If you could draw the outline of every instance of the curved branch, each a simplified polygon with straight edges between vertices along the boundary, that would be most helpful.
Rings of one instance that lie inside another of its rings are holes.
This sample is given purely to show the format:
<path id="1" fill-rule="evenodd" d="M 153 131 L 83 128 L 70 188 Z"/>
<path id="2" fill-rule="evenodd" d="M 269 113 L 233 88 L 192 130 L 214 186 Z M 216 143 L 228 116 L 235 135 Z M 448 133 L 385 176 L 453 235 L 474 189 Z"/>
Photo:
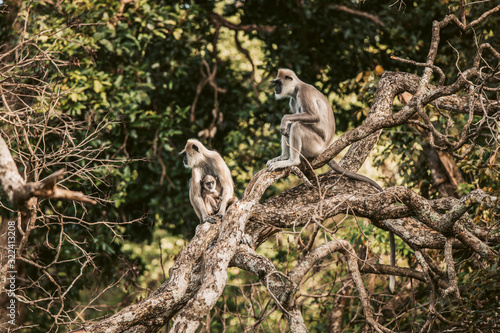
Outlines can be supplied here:
<path id="1" fill-rule="evenodd" d="M 369 136 L 382 129 L 401 125 L 405 123 L 417 112 L 418 108 L 426 105 L 445 96 L 456 94 L 471 78 L 477 76 L 478 71 L 476 67 L 463 72 L 456 82 L 448 86 L 439 87 L 432 89 L 434 87 L 426 83 L 420 86 L 422 80 L 412 81 L 416 77 L 406 73 L 385 72 L 379 82 L 372 106 L 367 118 L 362 125 L 345 133 L 338 139 L 324 152 L 311 163 L 315 169 L 324 165 L 337 155 L 348 146 Z M 410 100 L 408 104 L 404 107 L 399 112 L 392 114 L 392 109 L 394 98 L 406 91 L 412 93 L 416 96 Z"/>
<path id="2" fill-rule="evenodd" d="M 376 264 L 367 264 L 361 261 L 357 263 L 360 267 L 360 271 L 363 273 L 380 274 L 398 276 L 412 278 L 426 283 L 426 278 L 424 273 L 409 268 L 401 267 L 397 267 L 388 265 Z M 437 282 L 438 286 L 444 290 L 448 289 L 451 286 L 445 280 L 438 278 L 436 282 Z"/>
<path id="3" fill-rule="evenodd" d="M 230 264 L 255 274 L 267 289 L 275 302 L 282 310 L 289 324 L 290 332 L 296 333 L 303 332 L 307 332 L 301 312 L 296 306 L 287 301 L 292 292 L 293 287 L 287 277 L 276 269 L 273 263 L 267 258 L 258 254 L 252 249 L 245 245 L 240 245 Z"/>
<path id="4" fill-rule="evenodd" d="M 371 20 L 375 23 L 383 27 L 385 25 L 379 17 L 375 15 L 365 12 L 340 5 L 330 5 L 329 7 L 335 10 L 336 10 L 359 16 L 370 19 Z"/>
<path id="5" fill-rule="evenodd" d="M 177 307 L 183 298 L 188 288 L 194 266 L 196 262 L 204 252 L 210 243 L 215 240 L 218 235 L 220 228 L 220 224 L 203 223 L 197 227 L 195 235 L 179 255 L 176 260 L 173 267 L 169 270 L 170 278 L 151 295 L 143 301 L 125 308 L 116 314 L 97 323 L 84 327 L 89 332 L 95 332 L 95 333 L 112 331 L 117 332 L 122 332 L 135 326 L 141 325 L 148 321 L 157 320 Z"/>

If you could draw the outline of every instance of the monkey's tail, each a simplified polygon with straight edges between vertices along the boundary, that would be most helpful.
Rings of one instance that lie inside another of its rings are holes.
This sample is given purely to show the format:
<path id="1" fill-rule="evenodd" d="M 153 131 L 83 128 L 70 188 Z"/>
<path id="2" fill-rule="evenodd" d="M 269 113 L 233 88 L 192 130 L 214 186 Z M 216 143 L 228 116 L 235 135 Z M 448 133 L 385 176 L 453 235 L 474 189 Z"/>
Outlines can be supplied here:
<path id="1" fill-rule="evenodd" d="M 332 170 L 333 169 L 336 172 L 342 175 L 344 175 L 352 179 L 358 180 L 366 182 L 370 184 L 376 188 L 381 192 L 384 190 L 373 180 L 367 177 L 345 169 L 332 159 L 328 164 Z"/>
<path id="2" fill-rule="evenodd" d="M 395 241 L 394 234 L 391 230 L 389 233 L 390 243 L 390 265 L 395 268 Z M 390 274 L 389 279 L 389 288 L 392 294 L 395 290 L 395 276 Z"/>

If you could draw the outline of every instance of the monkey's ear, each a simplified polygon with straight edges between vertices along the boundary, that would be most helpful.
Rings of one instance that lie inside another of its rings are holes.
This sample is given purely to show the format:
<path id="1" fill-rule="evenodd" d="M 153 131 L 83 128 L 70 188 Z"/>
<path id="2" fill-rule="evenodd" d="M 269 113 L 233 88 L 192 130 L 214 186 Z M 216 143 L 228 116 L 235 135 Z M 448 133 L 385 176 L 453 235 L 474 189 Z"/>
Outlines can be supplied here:
<path id="1" fill-rule="evenodd" d="M 288 80 L 293 80 L 293 78 L 289 76 L 285 76 L 285 79 Z"/>
<path id="2" fill-rule="evenodd" d="M 199 152 L 199 149 L 197 145 L 193 144 L 192 147 L 196 152 Z"/>

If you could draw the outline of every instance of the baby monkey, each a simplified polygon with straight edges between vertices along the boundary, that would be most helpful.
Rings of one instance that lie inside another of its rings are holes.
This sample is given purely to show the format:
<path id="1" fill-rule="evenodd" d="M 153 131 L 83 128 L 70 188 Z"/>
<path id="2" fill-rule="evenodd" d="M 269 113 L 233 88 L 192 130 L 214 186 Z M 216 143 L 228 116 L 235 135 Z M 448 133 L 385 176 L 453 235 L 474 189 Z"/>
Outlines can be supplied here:
<path id="1" fill-rule="evenodd" d="M 209 150 L 199 141 L 195 139 L 189 139 L 184 149 L 181 153 L 184 157 L 183 162 L 186 167 L 192 169 L 192 177 L 189 183 L 189 195 L 190 201 L 201 223 L 207 222 L 212 223 L 218 222 L 210 216 L 215 214 L 223 216 L 228 206 L 233 200 L 234 186 L 230 171 L 220 154 L 213 150 Z M 213 194 L 214 187 L 218 195 L 210 194 L 216 202 L 215 209 L 213 205 L 207 205 L 205 199 L 208 196 L 203 196 L 203 191 Z M 205 187 L 204 180 L 210 175 L 209 184 Z M 211 209 L 213 212 L 209 213 L 207 209 Z"/>
<path id="2" fill-rule="evenodd" d="M 219 193 L 216 188 L 216 178 L 210 175 L 206 175 L 202 181 L 202 189 L 201 193 L 203 201 L 204 201 L 206 210 L 208 215 L 211 215 L 217 212 L 219 209 L 220 198 Z"/>

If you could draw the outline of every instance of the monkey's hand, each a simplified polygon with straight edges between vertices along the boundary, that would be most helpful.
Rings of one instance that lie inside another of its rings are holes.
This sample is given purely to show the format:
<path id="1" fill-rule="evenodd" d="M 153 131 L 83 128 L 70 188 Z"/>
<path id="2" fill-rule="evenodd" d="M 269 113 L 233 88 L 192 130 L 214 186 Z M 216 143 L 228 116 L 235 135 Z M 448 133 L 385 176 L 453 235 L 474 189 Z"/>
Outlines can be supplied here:
<path id="1" fill-rule="evenodd" d="M 283 117 L 281 121 L 280 130 L 282 135 L 285 136 L 289 136 L 290 132 L 290 128 L 292 124 L 292 122 L 286 119 L 288 118 L 284 117 Z"/>

